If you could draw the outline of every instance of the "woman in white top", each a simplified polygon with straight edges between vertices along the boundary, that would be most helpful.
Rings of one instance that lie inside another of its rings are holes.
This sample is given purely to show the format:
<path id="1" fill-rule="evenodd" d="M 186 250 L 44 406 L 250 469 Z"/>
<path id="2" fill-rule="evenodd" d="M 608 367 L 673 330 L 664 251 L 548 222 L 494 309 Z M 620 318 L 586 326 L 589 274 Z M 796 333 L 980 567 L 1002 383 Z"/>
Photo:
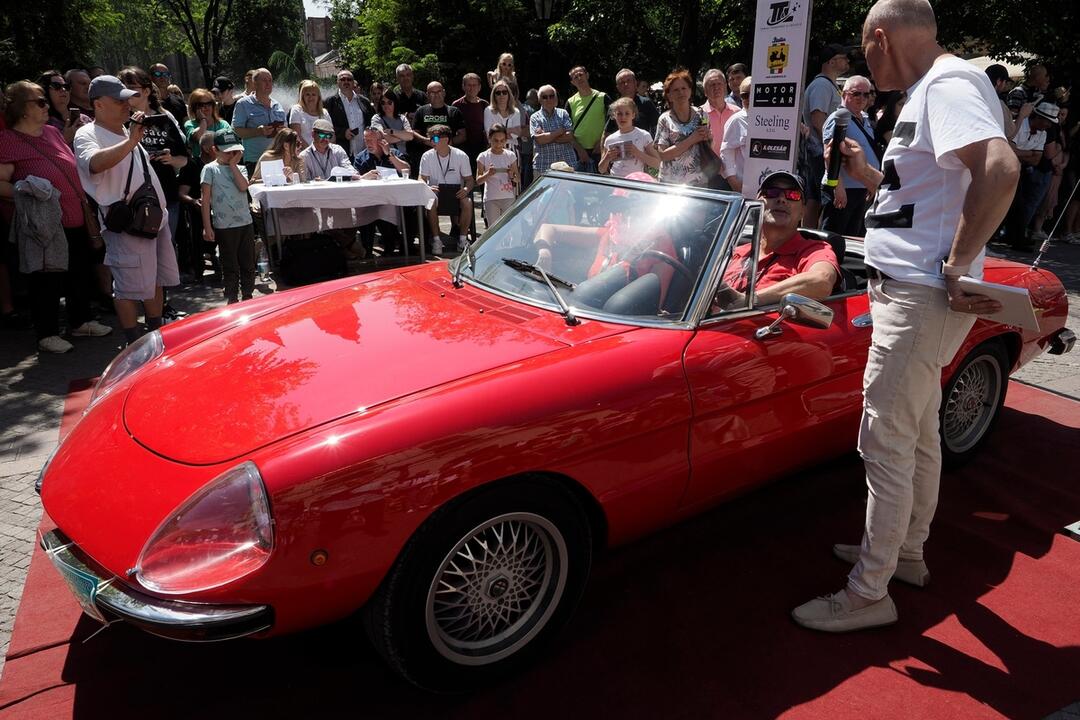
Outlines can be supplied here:
<path id="1" fill-rule="evenodd" d="M 316 82 L 309 80 L 304 80 L 299 84 L 298 96 L 299 102 L 291 108 L 288 120 L 289 127 L 298 134 L 299 142 L 299 150 L 301 151 L 312 144 L 312 127 L 314 122 L 319 119 L 330 120 L 328 112 L 324 109 L 320 89 Z"/>
<path id="2" fill-rule="evenodd" d="M 498 80 L 491 91 L 489 104 L 484 111 L 484 126 L 486 135 L 495 124 L 501 125 L 507 129 L 507 148 L 514 152 L 518 149 L 520 139 L 528 137 L 528 121 L 523 122 L 522 115 L 510 83 L 505 80 Z"/>

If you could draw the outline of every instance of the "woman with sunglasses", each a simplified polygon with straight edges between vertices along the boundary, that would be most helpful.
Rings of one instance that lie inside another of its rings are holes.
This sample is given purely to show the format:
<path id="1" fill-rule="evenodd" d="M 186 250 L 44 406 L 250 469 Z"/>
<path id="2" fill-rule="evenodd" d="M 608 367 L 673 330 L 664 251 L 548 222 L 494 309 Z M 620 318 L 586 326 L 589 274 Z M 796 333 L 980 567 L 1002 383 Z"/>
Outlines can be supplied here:
<path id="1" fill-rule="evenodd" d="M 500 81 L 508 81 L 517 82 L 514 58 L 512 54 L 507 52 L 500 55 L 498 61 L 496 69 L 487 73 L 487 79 L 489 86 L 493 88 Z"/>
<path id="2" fill-rule="evenodd" d="M 665 79 L 663 92 L 669 107 L 659 118 L 655 138 L 661 161 L 659 179 L 664 182 L 705 187 L 709 180 L 703 160 L 705 156 L 697 146 L 702 143 L 712 143 L 712 136 L 708 124 L 708 117 L 701 108 L 691 105 L 694 83 L 686 70 L 675 70 Z"/>
<path id="3" fill-rule="evenodd" d="M 376 105 L 377 113 L 371 120 L 371 126 L 381 132 L 391 148 L 397 150 L 406 160 L 406 141 L 413 139 L 413 131 L 406 115 L 397 113 L 398 96 L 393 90 L 385 90 Z"/>
<path id="4" fill-rule="evenodd" d="M 204 133 L 208 132 L 212 135 L 219 130 L 231 130 L 232 126 L 218 115 L 218 104 L 212 92 L 203 88 L 197 88 L 190 93 L 188 99 L 188 109 L 189 117 L 182 128 L 191 157 L 201 160 L 201 139 Z"/>
<path id="5" fill-rule="evenodd" d="M 143 113 L 144 134 L 140 143 L 147 153 L 152 167 L 160 182 L 167 206 L 171 236 L 175 240 L 180 216 L 179 207 L 180 203 L 178 173 L 189 161 L 189 152 L 184 135 L 174 116 L 161 106 L 156 87 L 148 73 L 141 68 L 130 66 L 120 70 L 117 77 L 128 89 L 139 93 L 128 100 L 133 111 Z"/>
<path id="6" fill-rule="evenodd" d="M 71 104 L 70 88 L 60 71 L 50 70 L 42 73 L 37 84 L 46 90 L 46 98 L 49 103 L 48 111 L 49 117 L 48 124 L 58 129 L 69 146 L 72 144 L 75 132 L 79 127 L 93 120 Z"/>
<path id="7" fill-rule="evenodd" d="M 495 124 L 501 125 L 507 130 L 507 148 L 516 154 L 520 147 L 521 140 L 528 138 L 528 131 L 527 120 L 523 118 L 511 84 L 505 78 L 496 81 L 491 91 L 489 104 L 484 111 L 484 129 L 487 134 Z"/>
<path id="8" fill-rule="evenodd" d="M 83 204 L 85 196 L 78 174 L 75 156 L 59 130 L 48 123 L 50 103 L 43 88 L 26 80 L 8 86 L 4 113 L 7 129 L 0 133 L 0 207 L 6 222 L 18 221 L 14 199 L 16 183 L 32 176 L 46 180 L 58 194 L 61 241 L 31 253 L 27 245 L 36 241 L 25 232 L 19 233 L 20 270 L 28 275 L 32 316 L 40 351 L 58 353 L 71 351 L 75 346 L 60 336 L 59 317 L 60 298 L 65 296 L 69 332 L 72 336 L 95 337 L 111 334 L 112 328 L 92 320 L 89 302 L 93 282 L 93 245 L 87 231 Z"/>

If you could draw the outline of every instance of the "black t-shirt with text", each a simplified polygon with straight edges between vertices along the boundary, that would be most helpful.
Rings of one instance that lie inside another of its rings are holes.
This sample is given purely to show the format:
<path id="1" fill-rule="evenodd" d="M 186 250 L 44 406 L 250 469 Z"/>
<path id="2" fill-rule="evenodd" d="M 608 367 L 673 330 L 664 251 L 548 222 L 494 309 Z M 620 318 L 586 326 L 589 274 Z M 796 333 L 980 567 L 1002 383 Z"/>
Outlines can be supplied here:
<path id="1" fill-rule="evenodd" d="M 418 133 L 426 136 L 429 127 L 440 124 L 446 125 L 451 129 L 452 137 L 465 127 L 464 117 L 458 108 L 448 105 L 435 109 L 429 103 L 419 107 L 416 112 L 415 119 L 412 125 L 414 130 Z"/>
<path id="2" fill-rule="evenodd" d="M 151 160 L 155 154 L 169 149 L 173 157 L 188 156 L 187 146 L 180 131 L 171 117 L 165 114 L 152 114 L 144 117 L 143 123 L 145 130 L 141 145 L 151 157 L 150 165 L 158 176 L 166 201 L 171 202 L 178 200 L 178 184 L 177 173 L 171 165 Z"/>

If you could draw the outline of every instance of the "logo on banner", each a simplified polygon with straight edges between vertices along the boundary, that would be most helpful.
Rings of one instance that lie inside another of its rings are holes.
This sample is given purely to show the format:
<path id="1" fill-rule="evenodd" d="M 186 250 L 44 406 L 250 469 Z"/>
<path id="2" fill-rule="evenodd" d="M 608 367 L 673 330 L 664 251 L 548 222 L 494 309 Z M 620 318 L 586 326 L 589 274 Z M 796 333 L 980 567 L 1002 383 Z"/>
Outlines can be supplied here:
<path id="1" fill-rule="evenodd" d="M 772 42 L 768 47 L 767 64 L 770 74 L 781 74 L 787 66 L 790 47 L 785 37 L 773 38 Z"/>
<path id="2" fill-rule="evenodd" d="M 793 22 L 795 14 L 800 6 L 797 2 L 793 3 L 789 0 L 782 0 L 770 4 L 770 16 L 766 22 L 768 27 L 774 27 L 786 23 Z"/>
<path id="3" fill-rule="evenodd" d="M 786 139 L 764 139 L 752 138 L 750 144 L 749 157 L 774 160 L 790 160 L 790 154 L 791 142 Z"/>
<path id="4" fill-rule="evenodd" d="M 791 108 L 795 107 L 796 83 L 760 83 L 753 86 L 754 93 L 753 102 L 753 107 Z"/>
<path id="5" fill-rule="evenodd" d="M 759 188 L 763 182 L 766 177 L 774 172 L 781 170 L 785 172 L 790 172 L 789 168 L 784 168 L 774 169 L 770 166 L 766 165 L 759 174 L 757 183 L 756 187 Z"/>

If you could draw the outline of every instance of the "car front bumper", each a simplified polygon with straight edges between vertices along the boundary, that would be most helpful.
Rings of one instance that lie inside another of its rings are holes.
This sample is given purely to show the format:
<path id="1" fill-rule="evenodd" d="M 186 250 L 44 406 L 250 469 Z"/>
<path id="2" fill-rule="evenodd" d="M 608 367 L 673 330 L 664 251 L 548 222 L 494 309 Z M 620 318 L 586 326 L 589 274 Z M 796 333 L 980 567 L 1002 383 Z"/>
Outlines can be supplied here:
<path id="1" fill-rule="evenodd" d="M 195 642 L 208 642 L 239 638 L 267 630 L 273 626 L 273 609 L 267 605 L 228 605 L 206 604 L 163 599 L 141 593 L 129 587 L 115 576 L 103 571 L 81 553 L 76 545 L 57 529 L 41 537 L 41 545 L 54 565 L 70 586 L 86 613 L 99 621 L 124 620 L 149 633 L 170 639 Z"/>

